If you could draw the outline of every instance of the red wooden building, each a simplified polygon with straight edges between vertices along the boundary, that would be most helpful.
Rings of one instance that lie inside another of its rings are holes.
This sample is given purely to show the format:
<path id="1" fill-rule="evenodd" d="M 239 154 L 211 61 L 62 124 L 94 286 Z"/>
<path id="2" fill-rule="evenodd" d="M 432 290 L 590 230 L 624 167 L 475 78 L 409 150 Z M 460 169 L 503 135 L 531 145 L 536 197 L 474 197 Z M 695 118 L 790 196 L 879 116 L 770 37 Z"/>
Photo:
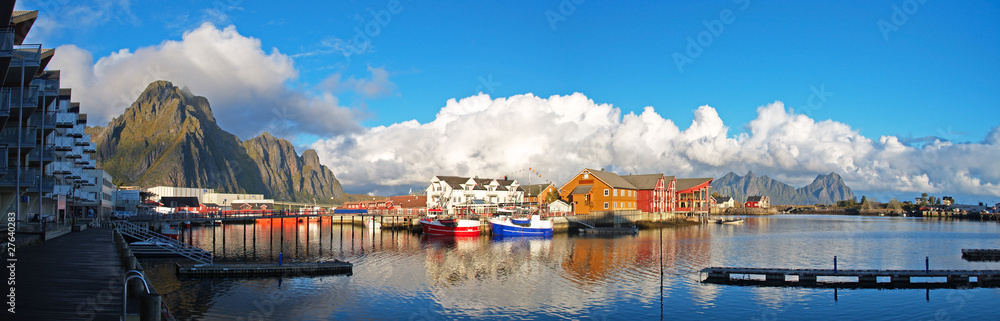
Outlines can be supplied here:
<path id="1" fill-rule="evenodd" d="M 662 174 L 626 175 L 620 176 L 637 188 L 637 209 L 643 212 L 652 213 L 672 212 L 676 206 L 676 180 L 674 176 L 666 176 Z"/>

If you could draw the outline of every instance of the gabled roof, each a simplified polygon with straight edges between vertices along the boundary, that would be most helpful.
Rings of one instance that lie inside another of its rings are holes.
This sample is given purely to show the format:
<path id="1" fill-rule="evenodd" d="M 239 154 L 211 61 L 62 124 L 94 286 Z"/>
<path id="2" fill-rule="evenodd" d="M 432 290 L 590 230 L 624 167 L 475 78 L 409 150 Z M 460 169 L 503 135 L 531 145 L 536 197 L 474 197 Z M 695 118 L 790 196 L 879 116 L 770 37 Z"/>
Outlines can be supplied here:
<path id="1" fill-rule="evenodd" d="M 578 185 L 572 192 L 571 194 L 586 194 L 590 192 L 593 186 L 594 185 Z"/>
<path id="2" fill-rule="evenodd" d="M 540 184 L 526 185 L 520 186 L 520 189 L 526 193 L 528 195 L 532 195 L 537 196 L 544 190 L 550 186 L 552 186 L 552 183 L 548 183 L 546 184 Z"/>
<path id="3" fill-rule="evenodd" d="M 767 196 L 748 196 L 746 201 L 749 202 L 760 202 L 762 199 L 763 198 Z"/>
<path id="4" fill-rule="evenodd" d="M 590 169 L 585 169 L 588 171 L 595 176 L 595 177 L 611 187 L 616 188 L 633 189 L 637 189 L 634 185 L 625 180 L 620 176 L 614 173 L 596 170 Z"/>
<path id="5" fill-rule="evenodd" d="M 732 198 L 728 196 L 720 196 L 716 197 L 713 197 L 717 203 L 724 203 L 729 201 L 733 199 Z"/>
<path id="6" fill-rule="evenodd" d="M 684 179 L 677 179 L 677 182 L 675 186 L 676 191 L 679 192 L 696 187 L 697 186 L 707 183 L 710 183 L 714 178 L 686 178 Z"/>
<path id="7" fill-rule="evenodd" d="M 641 190 L 651 190 L 655 189 L 658 182 L 665 175 L 661 173 L 659 174 L 653 174 L 631 175 L 623 175 L 619 177 L 630 183 L 638 189 Z"/>
<path id="8" fill-rule="evenodd" d="M 462 185 L 469 181 L 469 177 L 447 176 L 435 176 L 438 180 L 447 184 L 453 189 L 462 189 Z"/>

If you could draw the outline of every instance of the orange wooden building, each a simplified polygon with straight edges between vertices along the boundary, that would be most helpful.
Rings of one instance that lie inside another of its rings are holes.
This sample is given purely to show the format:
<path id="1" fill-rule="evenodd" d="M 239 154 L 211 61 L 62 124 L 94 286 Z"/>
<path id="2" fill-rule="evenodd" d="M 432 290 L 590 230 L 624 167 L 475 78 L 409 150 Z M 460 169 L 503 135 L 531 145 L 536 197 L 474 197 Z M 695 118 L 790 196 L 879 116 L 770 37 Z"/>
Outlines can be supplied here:
<path id="1" fill-rule="evenodd" d="M 588 214 L 592 212 L 636 209 L 638 193 L 636 187 L 618 175 L 614 173 L 590 169 L 585 169 L 559 188 L 560 198 L 570 203 L 575 214 Z"/>

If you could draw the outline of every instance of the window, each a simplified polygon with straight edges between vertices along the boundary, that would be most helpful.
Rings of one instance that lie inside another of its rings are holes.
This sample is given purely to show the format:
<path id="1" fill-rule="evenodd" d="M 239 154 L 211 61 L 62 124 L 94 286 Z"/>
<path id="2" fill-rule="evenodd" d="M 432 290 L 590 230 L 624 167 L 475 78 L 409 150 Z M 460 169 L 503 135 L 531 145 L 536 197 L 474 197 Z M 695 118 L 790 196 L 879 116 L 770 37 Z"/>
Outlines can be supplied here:
<path id="1" fill-rule="evenodd" d="M 603 205 L 604 205 L 604 209 L 609 209 L 609 204 L 608 202 L 604 202 Z"/>
<path id="2" fill-rule="evenodd" d="M 609 196 L 609 191 L 610 190 L 606 189 L 604 191 L 604 196 Z"/>
<path id="3" fill-rule="evenodd" d="M 613 191 L 614 196 L 617 197 L 618 195 L 618 191 L 619 190 L 615 189 Z"/>

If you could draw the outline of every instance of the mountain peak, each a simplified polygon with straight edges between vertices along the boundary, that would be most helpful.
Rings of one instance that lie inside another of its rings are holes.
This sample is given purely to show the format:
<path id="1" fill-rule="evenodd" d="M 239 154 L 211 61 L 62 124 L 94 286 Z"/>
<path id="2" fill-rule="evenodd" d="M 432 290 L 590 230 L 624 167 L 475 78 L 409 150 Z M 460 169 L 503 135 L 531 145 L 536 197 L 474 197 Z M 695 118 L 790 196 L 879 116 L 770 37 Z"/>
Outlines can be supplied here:
<path id="1" fill-rule="evenodd" d="M 844 183 L 840 176 L 835 173 L 824 175 L 818 175 L 814 181 L 805 187 L 795 188 L 784 183 L 773 179 L 766 175 L 760 176 L 755 176 L 752 171 L 748 171 L 747 175 L 741 178 L 731 173 L 718 180 L 713 181 L 711 185 L 713 190 L 725 196 L 730 196 L 738 200 L 743 200 L 746 196 L 757 195 L 770 196 L 772 204 L 793 205 L 811 205 L 819 203 L 831 204 L 841 200 L 854 199 L 854 194 Z"/>
<path id="2" fill-rule="evenodd" d="M 93 157 L 115 178 L 115 184 L 136 185 L 150 187 L 159 185 L 202 188 L 214 188 L 222 192 L 263 194 L 267 197 L 300 200 L 317 198 L 326 200 L 344 198 L 343 190 L 330 169 L 320 164 L 314 152 L 305 160 L 297 154 L 289 141 L 277 138 L 266 132 L 253 139 L 242 143 L 238 137 L 218 127 L 206 98 L 193 95 L 189 87 L 179 88 L 170 82 L 161 80 L 150 83 L 133 104 L 94 137 L 99 152 Z"/>

